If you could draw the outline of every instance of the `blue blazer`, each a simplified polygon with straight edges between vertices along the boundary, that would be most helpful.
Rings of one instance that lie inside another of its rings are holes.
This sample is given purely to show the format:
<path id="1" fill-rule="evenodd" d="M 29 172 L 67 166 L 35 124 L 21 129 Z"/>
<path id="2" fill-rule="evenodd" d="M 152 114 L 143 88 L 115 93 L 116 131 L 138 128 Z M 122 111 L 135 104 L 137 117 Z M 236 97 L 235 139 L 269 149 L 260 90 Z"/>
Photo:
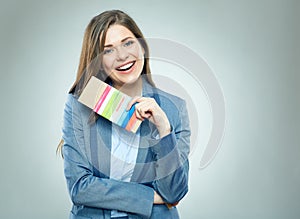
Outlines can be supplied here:
<path id="1" fill-rule="evenodd" d="M 79 102 L 75 96 L 69 93 L 66 103 L 64 113 L 63 136 L 64 144 L 63 148 L 64 164 L 64 172 L 70 197 L 73 204 L 70 214 L 70 219 L 110 219 L 111 210 L 126 211 L 129 219 L 160 219 L 179 218 L 176 206 L 170 209 L 165 205 L 153 205 L 154 190 L 161 196 L 166 203 L 176 203 L 184 197 L 188 190 L 188 174 L 189 166 L 188 159 L 190 140 L 190 132 L 189 121 L 185 101 L 151 86 L 147 81 L 143 79 L 143 96 L 154 98 L 167 115 L 171 125 L 171 133 L 161 139 L 156 138 L 158 133 L 154 125 L 147 120 L 143 121 L 140 127 L 140 141 L 136 164 L 130 182 L 117 181 L 109 178 L 110 166 L 111 133 L 112 129 L 111 122 L 101 117 L 93 124 L 88 123 L 91 114 L 91 110 Z"/>

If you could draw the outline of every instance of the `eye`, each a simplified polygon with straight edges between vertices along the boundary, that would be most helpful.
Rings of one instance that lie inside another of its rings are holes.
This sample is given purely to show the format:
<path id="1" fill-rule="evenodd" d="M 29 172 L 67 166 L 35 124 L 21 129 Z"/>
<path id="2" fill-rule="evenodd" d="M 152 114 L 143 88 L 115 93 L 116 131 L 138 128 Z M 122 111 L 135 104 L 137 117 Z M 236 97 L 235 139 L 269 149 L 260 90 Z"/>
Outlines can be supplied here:
<path id="1" fill-rule="evenodd" d="M 124 43 L 124 47 L 128 47 L 132 45 L 133 43 L 134 45 L 134 41 L 133 40 L 129 40 Z"/>
<path id="2" fill-rule="evenodd" d="M 103 53 L 104 55 L 111 54 L 112 54 L 114 50 L 112 49 L 114 48 L 110 48 L 108 49 L 104 49 Z"/>

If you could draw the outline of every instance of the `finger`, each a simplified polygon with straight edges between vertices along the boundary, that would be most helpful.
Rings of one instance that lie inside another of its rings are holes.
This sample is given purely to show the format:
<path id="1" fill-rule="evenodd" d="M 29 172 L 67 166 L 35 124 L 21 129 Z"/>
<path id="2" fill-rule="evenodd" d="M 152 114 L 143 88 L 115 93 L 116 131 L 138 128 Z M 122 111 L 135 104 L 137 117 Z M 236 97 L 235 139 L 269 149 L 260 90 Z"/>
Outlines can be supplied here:
<path id="1" fill-rule="evenodd" d="M 135 104 L 136 112 L 137 117 L 138 117 L 144 120 L 145 119 L 147 119 L 151 117 L 152 115 L 151 113 L 147 111 L 140 107 L 139 108 L 139 104 L 137 104 L 136 106 Z"/>
<path id="2" fill-rule="evenodd" d="M 135 106 L 139 109 L 145 111 L 143 112 L 149 111 L 153 111 L 154 107 L 154 103 L 150 100 L 145 98 L 143 99 L 140 98 L 138 101 L 141 101 Z"/>
<path id="3" fill-rule="evenodd" d="M 141 116 L 145 117 L 146 115 L 150 113 L 151 114 L 152 114 L 152 110 L 151 103 L 149 103 L 146 99 L 145 101 L 137 103 L 135 106 L 136 110 L 139 111 L 140 115 L 141 113 Z"/>
<path id="4" fill-rule="evenodd" d="M 143 118 L 138 110 L 135 110 L 136 117 L 140 120 L 144 121 L 144 118 Z"/>
<path id="5" fill-rule="evenodd" d="M 130 109 L 134 103 L 139 102 L 141 101 L 139 99 L 143 97 L 140 96 L 136 96 L 132 98 L 127 105 L 126 110 L 126 111 L 130 110 Z"/>

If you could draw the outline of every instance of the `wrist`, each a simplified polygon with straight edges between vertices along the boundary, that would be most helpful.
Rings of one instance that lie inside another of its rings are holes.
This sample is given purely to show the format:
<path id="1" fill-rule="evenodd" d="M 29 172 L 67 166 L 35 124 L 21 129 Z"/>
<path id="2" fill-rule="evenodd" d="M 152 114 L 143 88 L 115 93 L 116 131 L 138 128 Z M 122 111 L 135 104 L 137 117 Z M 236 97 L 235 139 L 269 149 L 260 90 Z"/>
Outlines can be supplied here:
<path id="1" fill-rule="evenodd" d="M 154 198 L 153 203 L 156 204 L 164 204 L 164 202 L 159 194 L 154 190 Z"/>
<path id="2" fill-rule="evenodd" d="M 164 128 L 158 130 L 160 138 L 162 138 L 171 133 L 171 126 L 169 125 Z"/>

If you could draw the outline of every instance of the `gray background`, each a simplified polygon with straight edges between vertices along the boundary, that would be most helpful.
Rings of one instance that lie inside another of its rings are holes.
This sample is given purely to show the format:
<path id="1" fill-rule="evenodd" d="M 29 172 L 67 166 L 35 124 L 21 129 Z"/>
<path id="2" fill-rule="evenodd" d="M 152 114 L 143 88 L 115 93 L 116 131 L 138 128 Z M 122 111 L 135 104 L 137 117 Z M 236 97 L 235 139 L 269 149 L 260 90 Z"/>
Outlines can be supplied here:
<path id="1" fill-rule="evenodd" d="M 204 170 L 199 170 L 200 155 L 196 150 L 191 156 L 190 191 L 179 206 L 180 213 L 183 219 L 201 218 L 205 219 L 276 218 L 300 218 L 300 204 L 299 89 L 299 18 L 300 6 L 298 0 L 255 0 L 249 1 L 217 0 L 180 1 L 176 2 L 172 0 L 138 1 L 55 0 L 47 1 L 30 0 L 24 1 L 10 0 L 2 1 L 0 7 L 0 21 L 1 35 L 0 46 L 1 80 L 0 84 L 1 106 L 0 112 L 2 124 L 0 128 L 1 144 L 0 163 L 1 170 L 0 191 L 0 218 L 19 219 L 54 219 L 67 218 L 71 204 L 67 192 L 63 172 L 63 161 L 54 153 L 61 134 L 62 116 L 66 93 L 75 77 L 81 46 L 84 28 L 93 16 L 106 9 L 118 8 L 128 12 L 136 21 L 147 37 L 157 37 L 169 39 L 185 44 L 204 58 L 214 71 L 224 92 L 226 104 L 226 130 L 223 143 L 213 162 Z"/>

